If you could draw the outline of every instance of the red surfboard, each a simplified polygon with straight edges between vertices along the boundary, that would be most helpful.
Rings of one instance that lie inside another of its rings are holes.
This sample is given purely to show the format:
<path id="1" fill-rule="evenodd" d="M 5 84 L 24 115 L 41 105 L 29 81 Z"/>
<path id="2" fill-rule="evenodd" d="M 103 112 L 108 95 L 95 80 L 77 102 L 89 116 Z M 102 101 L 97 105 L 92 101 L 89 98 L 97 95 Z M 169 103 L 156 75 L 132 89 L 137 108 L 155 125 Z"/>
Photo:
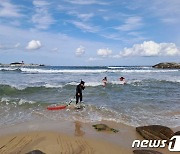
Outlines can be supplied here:
<path id="1" fill-rule="evenodd" d="M 59 110 L 64 109 L 68 106 L 66 105 L 63 105 L 59 106 L 50 106 L 46 108 L 49 110 Z"/>

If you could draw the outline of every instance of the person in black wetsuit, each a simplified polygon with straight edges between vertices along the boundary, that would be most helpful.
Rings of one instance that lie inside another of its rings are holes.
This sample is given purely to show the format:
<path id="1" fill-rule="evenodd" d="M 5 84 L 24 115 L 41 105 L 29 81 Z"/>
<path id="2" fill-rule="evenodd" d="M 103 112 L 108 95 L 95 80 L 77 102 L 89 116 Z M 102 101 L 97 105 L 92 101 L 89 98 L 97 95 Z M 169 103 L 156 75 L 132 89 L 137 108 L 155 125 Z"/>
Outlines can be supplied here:
<path id="1" fill-rule="evenodd" d="M 85 82 L 81 80 L 80 84 L 78 86 L 77 84 L 76 91 L 76 105 L 79 101 L 79 98 L 81 103 L 82 99 L 82 90 L 86 89 L 85 88 L 84 83 L 85 85 Z"/>

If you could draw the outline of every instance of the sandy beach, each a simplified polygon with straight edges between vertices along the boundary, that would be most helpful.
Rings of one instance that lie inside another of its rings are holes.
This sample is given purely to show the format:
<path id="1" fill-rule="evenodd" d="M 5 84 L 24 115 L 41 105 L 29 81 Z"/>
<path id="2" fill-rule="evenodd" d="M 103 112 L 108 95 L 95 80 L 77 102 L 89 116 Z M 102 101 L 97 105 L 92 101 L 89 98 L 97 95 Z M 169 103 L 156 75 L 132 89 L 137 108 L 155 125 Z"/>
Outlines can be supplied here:
<path id="1" fill-rule="evenodd" d="M 111 123 L 104 121 L 100 123 L 105 123 L 109 126 L 117 129 L 120 132 L 116 133 L 106 131 L 98 132 L 92 127 L 92 123 L 87 124 L 75 121 L 76 122 L 58 121 L 39 121 L 37 122 L 33 122 L 23 123 L 9 127 L 5 127 L 0 129 L 0 153 L 9 154 L 16 154 L 14 153 L 22 154 L 27 153 L 34 150 L 39 150 L 47 154 L 57 154 L 61 153 L 72 154 L 70 153 L 79 154 L 79 153 L 86 154 L 110 154 L 108 153 L 115 154 L 132 154 L 135 149 L 131 148 L 132 141 L 135 139 L 143 139 L 140 135 L 136 133 L 135 128 L 124 125 L 123 124 Z M 170 153 L 167 149 L 155 149 L 167 154 Z"/>

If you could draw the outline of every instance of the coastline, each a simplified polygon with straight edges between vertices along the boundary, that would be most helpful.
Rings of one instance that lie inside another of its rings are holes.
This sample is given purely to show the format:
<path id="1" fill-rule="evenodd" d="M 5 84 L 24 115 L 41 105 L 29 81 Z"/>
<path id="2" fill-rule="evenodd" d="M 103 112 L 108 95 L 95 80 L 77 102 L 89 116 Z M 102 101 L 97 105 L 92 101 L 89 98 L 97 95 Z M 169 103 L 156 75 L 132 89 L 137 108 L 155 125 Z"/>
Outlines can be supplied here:
<path id="1" fill-rule="evenodd" d="M 29 152 L 33 150 L 40 150 L 45 153 L 72 153 L 103 153 L 124 154 L 124 153 L 128 154 L 132 154 L 135 149 L 131 148 L 133 140 L 138 139 L 143 139 L 135 130 L 135 128 L 122 124 L 111 122 L 104 121 L 93 123 L 84 123 L 76 121 L 49 121 L 39 121 L 27 122 L 12 126 L 5 127 L 0 129 L 0 153 L 25 153 Z M 116 133 L 105 131 L 100 132 L 95 130 L 92 126 L 92 124 L 102 123 L 106 124 L 111 127 L 120 130 Z M 171 153 L 166 149 L 152 149 L 164 153 Z M 173 130 L 179 130 L 178 129 Z"/>

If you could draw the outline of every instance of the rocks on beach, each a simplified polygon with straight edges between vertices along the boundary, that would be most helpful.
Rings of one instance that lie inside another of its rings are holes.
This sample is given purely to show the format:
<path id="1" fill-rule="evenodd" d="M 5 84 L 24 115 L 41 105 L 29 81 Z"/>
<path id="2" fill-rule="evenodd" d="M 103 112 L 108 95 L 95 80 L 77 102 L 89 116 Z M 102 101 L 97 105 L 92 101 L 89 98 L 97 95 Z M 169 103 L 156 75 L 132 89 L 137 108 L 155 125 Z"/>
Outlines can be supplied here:
<path id="1" fill-rule="evenodd" d="M 180 63 L 161 63 L 157 64 L 151 67 L 155 68 L 168 69 L 180 69 Z"/>
<path id="2" fill-rule="evenodd" d="M 151 126 L 147 126 L 137 127 L 136 130 L 137 132 L 146 139 L 149 140 L 158 140 L 162 139 L 163 140 L 167 140 L 169 142 L 171 138 L 174 134 L 174 132 L 169 128 L 165 126 L 157 125 L 149 125 Z"/>
<path id="3" fill-rule="evenodd" d="M 25 154 L 45 154 L 45 153 L 39 150 L 34 150 L 32 151 L 31 151 Z"/>
<path id="4" fill-rule="evenodd" d="M 94 128 L 99 131 L 111 131 L 115 133 L 116 133 L 119 131 L 113 128 L 111 128 L 105 124 L 97 124 L 92 126 L 94 127 Z"/>
<path id="5" fill-rule="evenodd" d="M 173 134 L 175 135 L 180 135 L 180 131 L 178 131 Z"/>

